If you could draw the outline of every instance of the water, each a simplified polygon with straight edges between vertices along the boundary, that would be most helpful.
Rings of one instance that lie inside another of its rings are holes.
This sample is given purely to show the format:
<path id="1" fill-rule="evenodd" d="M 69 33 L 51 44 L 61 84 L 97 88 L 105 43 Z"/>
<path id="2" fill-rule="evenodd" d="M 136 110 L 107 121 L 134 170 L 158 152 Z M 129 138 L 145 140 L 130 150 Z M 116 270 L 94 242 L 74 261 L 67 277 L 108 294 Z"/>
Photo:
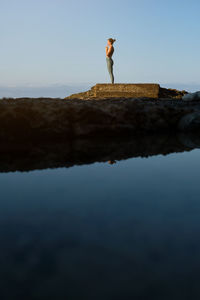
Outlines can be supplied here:
<path id="1" fill-rule="evenodd" d="M 143 158 L 138 155 L 110 163 L 111 155 L 104 156 L 102 163 L 99 158 L 88 164 L 75 164 L 71 167 L 45 168 L 38 170 L 29 165 L 21 162 L 22 173 L 16 170 L 20 167 L 13 167 L 13 162 L 4 158 L 6 172 L 0 173 L 1 200 L 0 205 L 0 289 L 1 299 L 142 299 L 197 299 L 200 294 L 199 286 L 200 250 L 200 203 L 199 199 L 200 191 L 200 148 L 175 153 L 173 149 L 169 155 L 160 154 Z M 10 162 L 15 172 L 10 172 Z M 80 162 L 80 157 L 74 160 Z"/>

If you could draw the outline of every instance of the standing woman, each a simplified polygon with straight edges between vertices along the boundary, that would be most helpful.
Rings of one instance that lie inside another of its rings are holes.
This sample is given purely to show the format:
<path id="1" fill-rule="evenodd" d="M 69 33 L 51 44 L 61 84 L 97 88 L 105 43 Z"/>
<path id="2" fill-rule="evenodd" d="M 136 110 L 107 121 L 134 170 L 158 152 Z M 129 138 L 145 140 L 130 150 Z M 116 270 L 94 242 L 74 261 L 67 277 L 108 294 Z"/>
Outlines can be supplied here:
<path id="1" fill-rule="evenodd" d="M 114 84 L 114 83 L 113 66 L 114 62 L 112 58 L 113 52 L 114 54 L 114 50 L 113 43 L 117 40 L 115 39 L 109 38 L 107 41 L 107 46 L 105 47 L 106 49 L 106 58 L 108 71 L 111 79 L 112 84 Z"/>

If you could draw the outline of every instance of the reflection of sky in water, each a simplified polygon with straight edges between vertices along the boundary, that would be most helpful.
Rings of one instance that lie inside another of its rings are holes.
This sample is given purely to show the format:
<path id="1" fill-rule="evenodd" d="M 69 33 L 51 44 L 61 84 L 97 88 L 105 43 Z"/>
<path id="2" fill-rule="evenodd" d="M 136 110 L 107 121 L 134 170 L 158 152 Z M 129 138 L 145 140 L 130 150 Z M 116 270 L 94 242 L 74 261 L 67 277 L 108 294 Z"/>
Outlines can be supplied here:
<path id="1" fill-rule="evenodd" d="M 50 169 L 32 172 L 0 174 L 1 199 L 0 204 L 0 277 L 1 299 L 57 299 L 84 299 L 134 299 L 167 299 L 196 299 L 200 294 L 199 288 L 200 246 L 199 238 L 200 228 L 200 204 L 199 200 L 200 188 L 199 180 L 200 176 L 199 150 L 164 156 L 160 155 L 149 158 L 136 158 L 118 162 L 113 165 L 101 163 L 70 168 Z"/>

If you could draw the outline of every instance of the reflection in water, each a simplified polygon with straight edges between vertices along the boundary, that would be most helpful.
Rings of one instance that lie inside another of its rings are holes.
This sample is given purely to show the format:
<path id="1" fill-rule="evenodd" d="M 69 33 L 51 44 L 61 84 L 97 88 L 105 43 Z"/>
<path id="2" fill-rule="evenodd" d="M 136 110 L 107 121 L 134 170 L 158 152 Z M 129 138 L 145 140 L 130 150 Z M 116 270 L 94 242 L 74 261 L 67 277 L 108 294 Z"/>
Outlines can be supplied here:
<path id="1" fill-rule="evenodd" d="M 0 289 L 1 299 L 137 299 L 198 299 L 199 292 L 200 243 L 199 239 L 200 225 L 199 180 L 200 174 L 199 149 L 183 152 L 190 149 L 190 144 L 198 146 L 198 137 L 163 137 L 159 139 L 154 138 L 140 139 L 140 144 L 129 141 L 116 141 L 92 144 L 81 141 L 65 152 L 58 148 L 57 155 L 52 145 L 48 148 L 34 148 L 34 155 L 29 152 L 25 160 L 20 150 L 16 156 L 9 160 L 5 151 L 2 159 L 1 170 L 27 170 L 48 167 L 79 165 L 72 168 L 45 169 L 40 171 L 0 173 L 1 200 L 0 205 Z M 156 154 L 170 154 L 165 156 Z"/>
<path id="2" fill-rule="evenodd" d="M 68 140 L 64 143 L 59 143 L 54 141 L 51 143 L 34 143 L 26 142 L 13 145 L 13 143 L 1 143 L 0 152 L 0 172 L 19 171 L 26 171 L 38 169 L 65 167 L 70 167 L 77 165 L 90 164 L 96 162 L 106 162 L 112 164 L 118 161 L 134 157 L 146 157 L 161 154 L 165 155 L 170 153 L 188 151 L 200 147 L 200 134 L 184 133 L 180 133 L 175 135 L 169 135 L 165 134 L 161 135 L 151 135 L 145 136 L 143 135 L 130 138 L 125 137 L 113 138 L 97 138 Z"/>

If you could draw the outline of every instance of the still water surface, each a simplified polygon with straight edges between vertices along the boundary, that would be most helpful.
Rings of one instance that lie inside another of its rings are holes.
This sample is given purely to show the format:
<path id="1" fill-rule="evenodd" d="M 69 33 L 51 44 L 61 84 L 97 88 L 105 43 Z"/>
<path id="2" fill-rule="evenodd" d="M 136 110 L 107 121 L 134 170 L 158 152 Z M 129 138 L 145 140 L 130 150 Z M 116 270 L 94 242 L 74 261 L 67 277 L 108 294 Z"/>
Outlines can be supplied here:
<path id="1" fill-rule="evenodd" d="M 198 299 L 200 295 L 200 180 L 200 150 L 196 149 L 189 152 L 153 156 L 148 158 L 131 158 L 112 164 L 100 162 L 68 168 L 47 169 L 38 171 L 0 173 L 1 198 L 0 203 L 0 287 L 1 299 L 139 299 Z"/>

